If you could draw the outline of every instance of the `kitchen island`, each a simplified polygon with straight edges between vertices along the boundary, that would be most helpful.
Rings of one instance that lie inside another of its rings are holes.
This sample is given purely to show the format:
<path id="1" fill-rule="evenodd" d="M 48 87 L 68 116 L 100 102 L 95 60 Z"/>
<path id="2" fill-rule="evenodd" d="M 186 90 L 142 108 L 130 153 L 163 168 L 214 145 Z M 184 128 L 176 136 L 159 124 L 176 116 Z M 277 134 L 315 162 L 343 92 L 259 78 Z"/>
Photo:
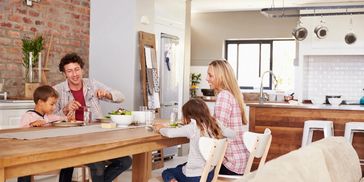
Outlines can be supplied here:
<path id="1" fill-rule="evenodd" d="M 252 103 L 248 104 L 250 109 L 249 116 L 249 131 L 262 133 L 265 128 L 270 128 L 272 132 L 272 142 L 267 159 L 270 160 L 297 149 L 301 147 L 304 123 L 307 120 L 331 120 L 334 124 L 334 136 L 344 136 L 345 122 L 356 121 L 364 122 L 364 106 L 356 105 L 346 105 L 334 106 L 322 104 L 323 105 L 303 104 L 296 104 L 296 105 L 277 103 L 263 103 L 265 104 Z M 353 145 L 359 156 L 359 158 L 364 159 L 364 133 L 355 133 L 353 140 Z M 318 131 L 313 134 L 313 141 L 323 138 L 323 133 Z M 364 169 L 362 165 L 362 171 Z"/>

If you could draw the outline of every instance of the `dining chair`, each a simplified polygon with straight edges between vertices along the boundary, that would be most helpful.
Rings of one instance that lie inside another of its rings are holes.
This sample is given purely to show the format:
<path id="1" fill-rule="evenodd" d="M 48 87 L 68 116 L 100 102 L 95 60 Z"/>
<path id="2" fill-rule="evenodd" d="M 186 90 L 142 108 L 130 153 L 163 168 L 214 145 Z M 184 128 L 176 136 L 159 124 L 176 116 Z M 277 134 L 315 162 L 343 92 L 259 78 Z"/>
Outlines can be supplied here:
<path id="1" fill-rule="evenodd" d="M 272 138 L 271 131 L 269 128 L 265 128 L 264 133 L 260 133 L 250 132 L 248 131 L 243 133 L 243 141 L 247 149 L 250 153 L 244 173 L 244 175 L 250 173 L 251 171 L 252 165 L 255 158 L 260 158 L 260 160 L 257 171 L 258 171 L 264 166 L 266 159 L 271 143 Z M 218 175 L 218 182 L 232 181 L 238 179 L 243 176 L 239 175 Z"/>
<path id="2" fill-rule="evenodd" d="M 226 138 L 222 139 L 215 139 L 207 137 L 200 137 L 199 142 L 199 150 L 203 157 L 206 161 L 200 180 L 200 182 L 206 182 L 209 173 L 214 167 L 214 177 L 212 181 L 210 182 L 216 182 L 218 174 L 220 170 L 221 165 L 224 158 L 225 153 L 227 146 L 227 140 Z M 162 176 L 158 176 L 160 177 L 151 178 L 148 182 L 163 182 Z"/>

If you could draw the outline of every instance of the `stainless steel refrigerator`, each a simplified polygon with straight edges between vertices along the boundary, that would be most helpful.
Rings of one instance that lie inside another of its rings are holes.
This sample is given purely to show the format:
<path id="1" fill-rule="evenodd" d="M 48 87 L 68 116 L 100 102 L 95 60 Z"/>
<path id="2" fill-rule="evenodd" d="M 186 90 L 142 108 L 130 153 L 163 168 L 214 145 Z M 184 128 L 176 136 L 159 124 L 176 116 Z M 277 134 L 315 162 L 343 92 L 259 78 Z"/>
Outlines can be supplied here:
<path id="1" fill-rule="evenodd" d="M 178 108 L 178 101 L 179 95 L 178 91 L 182 84 L 181 80 L 178 78 L 180 73 L 178 67 L 179 63 L 178 62 L 179 38 L 176 36 L 163 33 L 161 35 L 161 42 L 160 49 L 161 47 L 160 60 L 160 100 L 161 106 L 160 111 L 162 119 L 170 119 L 171 112 L 173 111 L 173 108 Z M 173 157 L 177 152 L 177 147 L 175 146 L 164 149 L 164 157 Z"/>

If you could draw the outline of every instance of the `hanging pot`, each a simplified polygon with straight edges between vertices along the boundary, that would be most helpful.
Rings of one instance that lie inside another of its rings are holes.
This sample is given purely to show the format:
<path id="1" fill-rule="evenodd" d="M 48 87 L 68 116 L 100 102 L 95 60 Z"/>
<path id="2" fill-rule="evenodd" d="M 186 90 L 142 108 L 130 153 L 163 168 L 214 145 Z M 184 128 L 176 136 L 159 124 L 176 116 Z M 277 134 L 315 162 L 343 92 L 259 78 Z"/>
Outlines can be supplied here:
<path id="1" fill-rule="evenodd" d="M 350 45 L 356 42 L 356 38 L 357 39 L 355 34 L 353 33 L 349 33 L 345 35 L 345 42 L 349 45 Z"/>
<path id="2" fill-rule="evenodd" d="M 327 35 L 328 30 L 327 27 L 320 25 L 318 26 L 314 29 L 314 32 L 319 39 L 322 39 L 326 37 Z"/>
<path id="3" fill-rule="evenodd" d="M 294 29 L 292 33 L 292 34 L 295 38 L 295 39 L 299 41 L 304 40 L 307 36 L 308 32 L 307 34 L 307 29 L 303 27 L 298 27 Z"/>

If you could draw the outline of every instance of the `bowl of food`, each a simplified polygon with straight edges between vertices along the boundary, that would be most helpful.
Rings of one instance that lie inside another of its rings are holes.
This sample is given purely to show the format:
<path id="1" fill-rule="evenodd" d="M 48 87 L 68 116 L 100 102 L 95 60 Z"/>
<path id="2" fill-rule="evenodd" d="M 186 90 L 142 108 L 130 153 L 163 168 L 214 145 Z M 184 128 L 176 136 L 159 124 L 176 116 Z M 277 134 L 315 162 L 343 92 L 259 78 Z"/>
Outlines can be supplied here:
<path id="1" fill-rule="evenodd" d="M 343 99 L 341 98 L 328 98 L 329 103 L 334 106 L 339 106 L 342 102 Z"/>
<path id="2" fill-rule="evenodd" d="M 131 115 L 110 115 L 112 121 L 118 125 L 119 127 L 119 125 L 123 126 L 127 126 L 131 124 L 133 120 L 133 116 Z"/>
<path id="3" fill-rule="evenodd" d="M 117 110 L 110 113 L 109 113 L 111 120 L 119 126 L 127 126 L 131 124 L 133 120 L 133 117 L 131 112 L 121 108 Z"/>

